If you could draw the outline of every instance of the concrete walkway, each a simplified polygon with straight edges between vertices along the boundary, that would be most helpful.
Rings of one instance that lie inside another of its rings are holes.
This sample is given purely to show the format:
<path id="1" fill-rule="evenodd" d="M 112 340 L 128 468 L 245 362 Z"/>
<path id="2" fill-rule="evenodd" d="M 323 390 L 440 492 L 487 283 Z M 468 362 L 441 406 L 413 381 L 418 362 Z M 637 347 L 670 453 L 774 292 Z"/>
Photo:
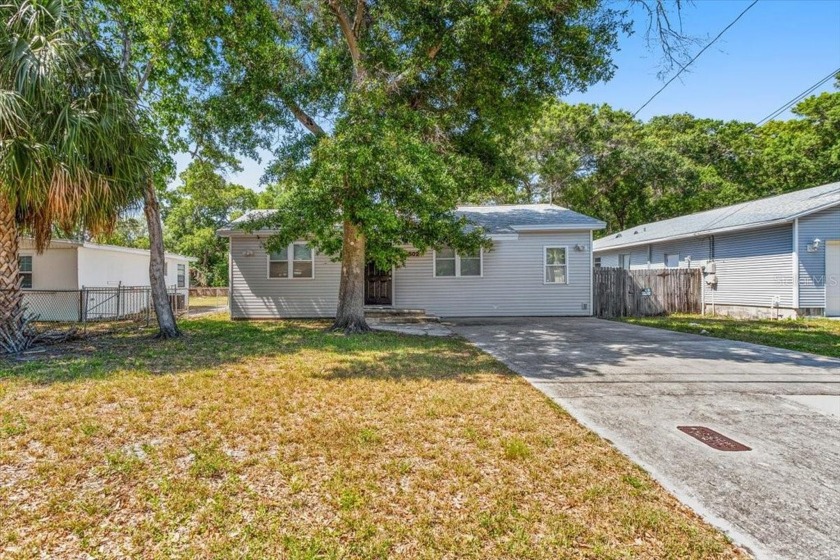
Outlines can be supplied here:
<path id="1" fill-rule="evenodd" d="M 766 347 L 588 318 L 520 318 L 452 320 L 453 330 L 501 360 L 652 474 L 662 485 L 760 559 L 840 559 L 840 360 Z M 744 452 L 720 452 L 675 429 L 679 425 L 706 426 L 752 448 Z"/>

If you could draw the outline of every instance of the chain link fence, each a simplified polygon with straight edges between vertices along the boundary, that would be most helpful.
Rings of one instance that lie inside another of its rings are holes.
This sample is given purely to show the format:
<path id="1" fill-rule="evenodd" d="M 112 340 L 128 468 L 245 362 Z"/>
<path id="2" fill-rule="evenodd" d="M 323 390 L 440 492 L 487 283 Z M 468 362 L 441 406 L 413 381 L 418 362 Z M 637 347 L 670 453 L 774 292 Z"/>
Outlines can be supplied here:
<path id="1" fill-rule="evenodd" d="M 97 322 L 133 322 L 149 324 L 155 318 L 150 286 L 124 286 L 120 285 L 115 287 L 84 287 L 79 290 L 23 290 L 23 299 L 27 315 L 37 322 L 48 322 L 75 323 L 85 325 Z M 171 286 L 168 290 L 170 304 L 177 315 L 182 315 L 188 311 L 188 299 L 187 290 Z"/>

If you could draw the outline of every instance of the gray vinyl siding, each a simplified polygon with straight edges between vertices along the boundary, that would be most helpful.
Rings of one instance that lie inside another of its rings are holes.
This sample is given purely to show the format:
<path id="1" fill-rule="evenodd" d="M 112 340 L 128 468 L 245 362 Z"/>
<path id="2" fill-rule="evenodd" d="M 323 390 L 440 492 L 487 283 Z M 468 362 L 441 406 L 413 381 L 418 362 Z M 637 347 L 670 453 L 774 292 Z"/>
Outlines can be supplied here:
<path id="1" fill-rule="evenodd" d="M 689 264 L 686 258 L 690 257 L 691 261 L 691 267 L 693 268 L 705 265 L 709 257 L 709 239 L 706 237 L 699 237 L 653 244 L 651 248 L 651 268 L 665 268 L 665 254 L 679 254 L 679 268 L 688 268 Z"/>
<path id="2" fill-rule="evenodd" d="M 619 251 L 607 251 L 596 254 L 596 258 L 600 258 L 600 264 L 602 268 L 617 268 L 619 265 Z"/>
<path id="3" fill-rule="evenodd" d="M 231 265 L 230 277 L 231 283 L 230 312 L 232 318 L 327 317 L 334 317 L 337 309 L 340 272 L 340 264 L 332 261 L 326 256 L 315 252 L 314 279 L 288 279 L 268 278 L 268 265 L 267 254 L 257 236 L 232 236 L 230 243 Z"/>
<path id="4" fill-rule="evenodd" d="M 520 233 L 517 240 L 495 240 L 493 249 L 484 253 L 483 277 L 437 278 L 433 277 L 433 256 L 431 251 L 418 257 L 409 258 L 404 267 L 397 269 L 394 275 L 394 306 L 402 308 L 418 308 L 439 316 L 590 316 L 591 269 L 590 254 L 590 231 L 553 234 Z M 568 284 L 544 284 L 543 252 L 545 246 L 564 246 L 568 248 Z M 575 251 L 576 244 L 586 248 L 582 251 Z"/>
<path id="5" fill-rule="evenodd" d="M 720 235 L 715 236 L 715 256 L 718 282 L 717 289 L 708 291 L 706 295 L 706 303 L 747 306 L 773 307 L 775 296 L 779 297 L 779 307 L 793 307 L 792 225 L 785 225 Z"/>
<path id="6" fill-rule="evenodd" d="M 702 266 L 708 258 L 708 238 L 692 238 L 658 243 L 623 249 L 615 249 L 599 252 L 595 255 L 601 257 L 602 267 L 618 267 L 620 254 L 631 254 L 631 269 L 665 268 L 665 254 L 678 253 L 680 257 L 680 268 L 687 268 L 686 257 L 691 256 L 691 267 Z"/>
<path id="7" fill-rule="evenodd" d="M 718 283 L 715 289 L 704 284 L 706 304 L 773 307 L 774 297 L 779 296 L 779 307 L 793 307 L 792 225 L 786 225 L 714 235 L 714 248 Z M 647 261 L 643 264 L 636 254 L 646 254 L 650 246 L 650 268 L 664 268 L 665 253 L 680 253 L 680 268 L 687 267 L 686 257 L 691 256 L 691 267 L 703 267 L 710 259 L 710 240 L 708 236 L 655 243 L 639 247 L 601 251 L 595 254 L 601 257 L 602 266 L 617 266 L 619 254 L 632 252 L 632 269 L 648 268 Z M 822 262 L 824 271 L 824 256 Z"/>
<path id="8" fill-rule="evenodd" d="M 826 303 L 825 280 L 826 271 L 825 267 L 826 247 L 825 241 L 840 239 L 840 205 L 799 219 L 799 254 L 800 260 L 799 275 L 800 295 L 799 308 L 824 308 Z M 806 248 L 816 237 L 823 242 L 817 251 L 809 253 Z"/>

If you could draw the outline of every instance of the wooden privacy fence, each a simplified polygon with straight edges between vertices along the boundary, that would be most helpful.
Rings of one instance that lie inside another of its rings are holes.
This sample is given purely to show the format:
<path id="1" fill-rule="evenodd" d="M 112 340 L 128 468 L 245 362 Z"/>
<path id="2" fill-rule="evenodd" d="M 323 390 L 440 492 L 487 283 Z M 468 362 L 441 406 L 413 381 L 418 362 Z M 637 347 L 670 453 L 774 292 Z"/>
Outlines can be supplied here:
<path id="1" fill-rule="evenodd" d="M 689 269 L 630 270 L 618 268 L 597 268 L 593 270 L 594 315 L 600 317 L 648 316 L 675 313 L 700 313 L 702 302 L 702 288 L 703 276 L 699 268 Z"/>

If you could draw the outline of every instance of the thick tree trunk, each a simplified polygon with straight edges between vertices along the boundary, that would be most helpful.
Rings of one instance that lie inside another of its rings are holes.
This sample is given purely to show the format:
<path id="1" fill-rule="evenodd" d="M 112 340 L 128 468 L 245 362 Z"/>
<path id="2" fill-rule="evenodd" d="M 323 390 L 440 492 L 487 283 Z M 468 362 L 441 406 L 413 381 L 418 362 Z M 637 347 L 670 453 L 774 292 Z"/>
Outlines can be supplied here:
<path id="1" fill-rule="evenodd" d="M 371 330 L 366 321 L 364 315 L 365 271 L 366 259 L 364 235 L 354 223 L 345 220 L 343 227 L 342 263 L 339 294 L 339 302 L 335 321 L 331 330 L 341 330 L 348 334 L 366 332 Z"/>
<path id="2" fill-rule="evenodd" d="M 165 280 L 165 257 L 160 210 L 153 184 L 149 180 L 144 189 L 144 212 L 146 217 L 150 242 L 150 281 L 153 304 L 159 327 L 158 338 L 174 338 L 180 336 L 173 311 L 170 303 Z"/>

